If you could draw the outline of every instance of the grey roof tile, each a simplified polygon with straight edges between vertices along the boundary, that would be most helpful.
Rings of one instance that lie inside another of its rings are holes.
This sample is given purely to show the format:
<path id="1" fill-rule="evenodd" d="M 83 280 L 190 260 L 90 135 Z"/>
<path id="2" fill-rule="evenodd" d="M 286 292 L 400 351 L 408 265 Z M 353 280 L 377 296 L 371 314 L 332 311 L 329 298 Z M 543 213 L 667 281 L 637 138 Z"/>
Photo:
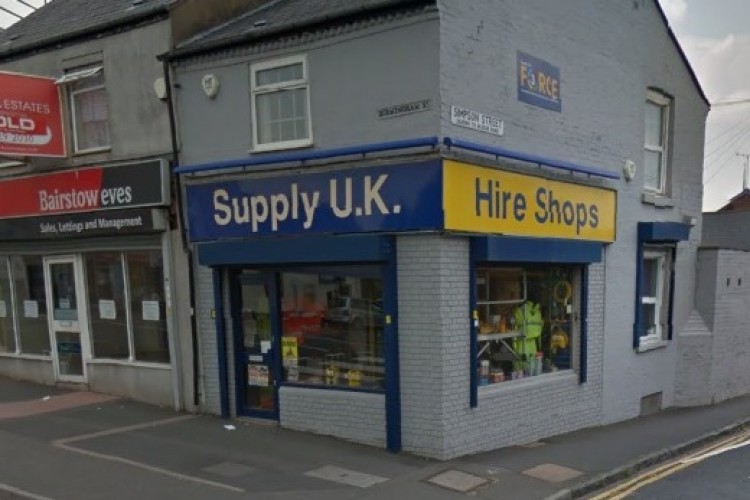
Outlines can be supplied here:
<path id="1" fill-rule="evenodd" d="M 212 29 L 204 32 L 178 45 L 176 53 L 189 52 L 205 47 L 220 46 L 224 42 L 249 38 L 261 37 L 265 34 L 276 33 L 286 28 L 290 29 L 313 22 L 331 21 L 369 11 L 419 3 L 426 3 L 426 0 L 369 0 L 269 0 L 261 6 Z"/>
<path id="2" fill-rule="evenodd" d="M 137 19 L 163 11 L 176 0 L 143 0 L 139 2 L 131 0 L 53 0 L 0 33 L 0 58 L 25 50 L 49 43 L 54 43 L 80 35 L 84 33 L 118 23 L 125 24 L 131 20 Z"/>

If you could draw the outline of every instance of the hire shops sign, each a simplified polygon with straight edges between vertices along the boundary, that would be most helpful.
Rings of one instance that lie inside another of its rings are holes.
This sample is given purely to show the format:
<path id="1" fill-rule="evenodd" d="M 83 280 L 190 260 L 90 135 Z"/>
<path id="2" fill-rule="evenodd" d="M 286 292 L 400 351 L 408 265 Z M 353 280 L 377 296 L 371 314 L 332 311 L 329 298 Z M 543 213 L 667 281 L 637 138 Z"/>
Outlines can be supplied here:
<path id="1" fill-rule="evenodd" d="M 416 231 L 423 230 L 496 234 L 612 242 L 615 234 L 616 193 L 612 190 L 560 182 L 447 160 L 434 160 L 429 162 L 352 169 L 265 178 L 245 178 L 214 183 L 190 184 L 186 189 L 190 239 L 194 242 L 279 235 Z"/>

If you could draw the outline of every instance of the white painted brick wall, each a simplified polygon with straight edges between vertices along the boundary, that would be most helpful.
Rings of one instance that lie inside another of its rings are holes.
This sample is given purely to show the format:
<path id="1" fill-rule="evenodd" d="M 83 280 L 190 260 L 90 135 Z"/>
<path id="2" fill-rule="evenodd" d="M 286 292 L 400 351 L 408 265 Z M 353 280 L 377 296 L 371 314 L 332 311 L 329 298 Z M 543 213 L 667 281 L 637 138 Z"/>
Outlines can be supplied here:
<path id="1" fill-rule="evenodd" d="M 469 330 L 470 324 L 469 291 L 469 239 L 431 235 L 398 237 L 399 307 L 399 337 L 401 356 L 402 429 L 404 449 L 413 453 L 444 459 L 534 440 L 598 424 L 601 418 L 603 331 L 604 265 L 590 265 L 589 302 L 588 383 L 580 384 L 576 373 L 561 373 L 488 387 L 480 387 L 478 408 L 469 408 L 470 386 Z"/>
<path id="2" fill-rule="evenodd" d="M 382 447 L 386 447 L 385 400 L 383 394 L 363 393 L 347 391 L 293 387 L 281 387 L 280 392 L 280 426 L 293 429 L 334 436 L 351 441 Z"/>

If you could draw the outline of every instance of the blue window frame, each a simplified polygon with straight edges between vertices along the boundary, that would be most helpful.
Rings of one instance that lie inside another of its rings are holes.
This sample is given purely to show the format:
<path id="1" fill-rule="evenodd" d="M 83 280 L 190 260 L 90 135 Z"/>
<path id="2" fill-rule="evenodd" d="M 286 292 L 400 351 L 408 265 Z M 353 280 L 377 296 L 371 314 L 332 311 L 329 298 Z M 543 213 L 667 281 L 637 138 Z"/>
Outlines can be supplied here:
<path id="1" fill-rule="evenodd" d="M 636 285 L 635 318 L 633 330 L 633 349 L 641 350 L 659 346 L 672 339 L 673 333 L 672 319 L 674 303 L 676 246 L 677 242 L 687 240 L 689 236 L 690 225 L 668 222 L 640 222 L 638 226 L 638 243 L 636 255 Z"/>

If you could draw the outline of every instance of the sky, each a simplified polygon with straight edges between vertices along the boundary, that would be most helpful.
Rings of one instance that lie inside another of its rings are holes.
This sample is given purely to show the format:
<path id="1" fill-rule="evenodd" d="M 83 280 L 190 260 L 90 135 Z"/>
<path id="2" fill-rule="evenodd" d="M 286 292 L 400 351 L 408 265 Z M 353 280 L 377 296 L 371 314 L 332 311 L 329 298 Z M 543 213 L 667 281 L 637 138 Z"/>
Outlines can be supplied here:
<path id="1" fill-rule="evenodd" d="M 712 106 L 706 125 L 706 139 L 704 157 L 704 211 L 712 211 L 722 206 L 732 197 L 742 190 L 744 165 L 750 158 L 738 155 L 750 155 L 750 0 L 659 0 L 680 43 Z M 0 6 L 23 15 L 32 12 L 24 3 L 39 7 L 44 4 L 46 0 L 0 0 Z M 17 19 L 0 9 L 0 27 L 6 27 Z M 749 102 L 731 104 L 724 103 L 744 99 Z M 599 0 L 604 1 L 625 1 L 621 0 Z"/>

